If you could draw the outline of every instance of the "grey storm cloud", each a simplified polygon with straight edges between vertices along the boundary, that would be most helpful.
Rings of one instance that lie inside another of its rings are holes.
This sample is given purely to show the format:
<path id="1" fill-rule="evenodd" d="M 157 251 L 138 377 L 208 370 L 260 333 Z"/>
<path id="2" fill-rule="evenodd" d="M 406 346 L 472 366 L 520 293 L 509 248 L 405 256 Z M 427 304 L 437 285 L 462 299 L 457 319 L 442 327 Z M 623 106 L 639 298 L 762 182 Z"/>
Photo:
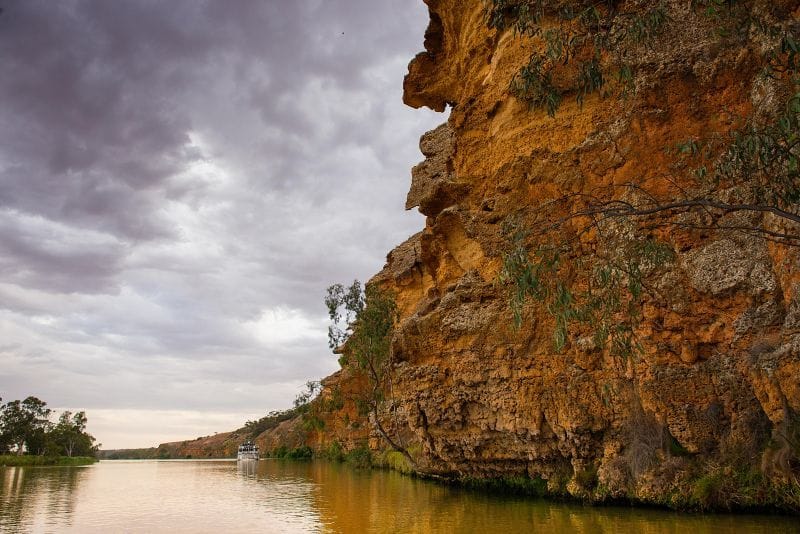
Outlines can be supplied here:
<path id="1" fill-rule="evenodd" d="M 420 158 L 416 139 L 444 117 L 402 107 L 401 82 L 408 62 L 421 46 L 428 15 L 421 0 L 243 0 L 231 1 L 63 0 L 0 0 L 0 230 L 0 396 L 13 399 L 35 394 L 58 406 L 105 409 L 253 411 L 253 405 L 264 411 L 288 405 L 297 385 L 335 370 L 335 358 L 328 353 L 322 295 L 327 284 L 375 274 L 389 250 L 423 225 L 420 215 L 402 211 L 410 167 Z"/>

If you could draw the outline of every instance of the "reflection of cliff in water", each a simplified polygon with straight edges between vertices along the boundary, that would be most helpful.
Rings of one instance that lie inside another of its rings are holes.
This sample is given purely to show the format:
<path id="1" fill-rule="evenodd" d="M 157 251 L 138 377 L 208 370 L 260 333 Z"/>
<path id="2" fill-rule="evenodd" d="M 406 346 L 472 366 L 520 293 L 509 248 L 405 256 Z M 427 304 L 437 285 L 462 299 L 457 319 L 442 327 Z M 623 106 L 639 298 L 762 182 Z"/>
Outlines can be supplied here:
<path id="1" fill-rule="evenodd" d="M 759 516 L 705 516 L 678 514 L 665 510 L 606 507 L 590 507 L 547 500 L 484 493 L 435 483 L 401 475 L 395 472 L 374 470 L 355 470 L 348 466 L 314 461 L 308 467 L 308 473 L 315 486 L 314 505 L 326 532 L 438 532 L 456 533 L 569 532 L 637 532 L 645 534 L 661 534 L 685 531 L 700 534 L 742 531 L 764 533 L 778 531 L 787 526 L 786 518 Z"/>
<path id="2" fill-rule="evenodd" d="M 21 467 L 0 467 L 0 479 L 2 484 L 0 494 L 0 530 L 38 530 L 37 525 L 33 524 L 35 511 L 45 509 L 51 514 L 69 518 L 75 510 L 77 489 L 85 479 L 87 472 L 85 468 L 79 467 L 32 468 Z"/>

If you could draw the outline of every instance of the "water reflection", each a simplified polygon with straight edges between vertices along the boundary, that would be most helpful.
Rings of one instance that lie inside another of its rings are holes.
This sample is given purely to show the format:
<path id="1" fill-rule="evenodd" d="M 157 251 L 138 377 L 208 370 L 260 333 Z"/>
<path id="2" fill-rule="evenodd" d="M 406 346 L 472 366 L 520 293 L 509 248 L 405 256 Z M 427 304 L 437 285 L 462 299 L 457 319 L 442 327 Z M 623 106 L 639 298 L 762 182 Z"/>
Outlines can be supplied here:
<path id="1" fill-rule="evenodd" d="M 799 532 L 800 525 L 796 517 L 687 515 L 647 509 L 595 508 L 527 499 L 491 496 L 405 477 L 391 472 L 359 471 L 337 464 L 267 460 L 246 462 L 189 460 L 185 461 L 107 461 L 88 468 L 0 468 L 0 531 L 71 532 L 289 532 L 401 533 L 474 532 L 489 533 L 542 532 L 609 533 L 624 532 L 660 533 Z"/>
<path id="2" fill-rule="evenodd" d="M 237 462 L 237 470 L 239 474 L 247 478 L 255 479 L 257 474 L 258 462 L 257 460 L 241 460 Z"/>
<path id="3" fill-rule="evenodd" d="M 315 502 L 326 532 L 491 533 L 509 534 L 519 532 L 575 533 L 582 534 L 632 532 L 647 534 L 686 533 L 708 534 L 746 532 L 751 533 L 800 532 L 800 522 L 795 518 L 770 516 L 692 515 L 652 509 L 609 507 L 592 507 L 533 499 L 496 496 L 444 486 L 387 472 L 355 471 L 343 466 L 319 463 L 312 466 L 311 474 L 318 487 Z"/>
<path id="4" fill-rule="evenodd" d="M 85 468 L 77 467 L 66 467 L 54 469 L 23 467 L 0 468 L 0 477 L 2 477 L 2 490 L 0 494 L 0 531 L 13 527 L 22 530 L 36 530 L 41 527 L 40 523 L 41 515 L 37 511 L 44 510 L 47 517 L 56 516 L 69 525 L 76 504 L 76 490 L 86 472 Z"/>

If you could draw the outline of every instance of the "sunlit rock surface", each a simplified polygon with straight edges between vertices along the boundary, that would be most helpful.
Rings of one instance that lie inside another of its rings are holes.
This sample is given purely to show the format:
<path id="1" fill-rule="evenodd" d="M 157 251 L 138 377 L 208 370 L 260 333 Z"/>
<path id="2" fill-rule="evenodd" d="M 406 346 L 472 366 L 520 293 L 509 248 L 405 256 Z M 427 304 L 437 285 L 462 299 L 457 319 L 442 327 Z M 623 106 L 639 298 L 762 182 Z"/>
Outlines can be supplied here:
<path id="1" fill-rule="evenodd" d="M 620 497 L 683 507 L 704 476 L 733 476 L 731 471 L 746 464 L 782 488 L 797 476 L 797 433 L 800 404 L 800 313 L 798 250 L 738 232 L 684 230 L 667 235 L 678 257 L 655 284 L 667 301 L 645 306 L 639 331 L 644 353 L 625 359 L 596 348 L 584 331 L 571 336 L 563 352 L 553 350 L 553 320 L 545 309 L 530 309 L 521 328 L 516 330 L 505 292 L 498 282 L 504 244 L 502 222 L 522 207 L 535 206 L 564 192 L 630 181 L 658 191 L 674 160 L 664 149 L 690 137 L 731 130 L 737 116 L 775 113 L 782 88 L 764 80 L 759 52 L 748 47 L 720 49 L 710 23 L 689 11 L 689 2 L 668 1 L 673 19 L 657 42 L 638 51 L 636 96 L 625 99 L 589 95 L 581 107 L 567 94 L 555 119 L 516 100 L 508 91 L 510 80 L 539 42 L 487 27 L 484 1 L 427 0 L 432 15 L 423 51 L 412 61 L 404 84 L 406 104 L 440 110 L 452 106 L 446 123 L 421 137 L 424 161 L 414 168 L 406 208 L 417 208 L 428 217 L 424 229 L 388 254 L 386 267 L 371 281 L 395 292 L 401 316 L 393 342 L 393 387 L 385 421 L 415 455 L 421 471 L 477 478 L 525 475 L 547 479 L 550 489 L 589 499 Z M 325 428 L 312 432 L 309 439 L 321 450 L 336 441 L 349 450 L 364 442 L 369 424 L 344 394 L 344 408 L 325 414 Z M 357 393 L 359 384 L 344 371 L 328 379 L 325 396 L 336 388 Z M 781 230 L 783 222 L 759 214 L 747 216 L 750 223 Z M 367 442 L 376 452 L 387 447 L 375 433 Z M 779 505 L 790 510 L 800 506 L 798 495 Z M 742 498 L 731 505 L 774 501 Z"/>

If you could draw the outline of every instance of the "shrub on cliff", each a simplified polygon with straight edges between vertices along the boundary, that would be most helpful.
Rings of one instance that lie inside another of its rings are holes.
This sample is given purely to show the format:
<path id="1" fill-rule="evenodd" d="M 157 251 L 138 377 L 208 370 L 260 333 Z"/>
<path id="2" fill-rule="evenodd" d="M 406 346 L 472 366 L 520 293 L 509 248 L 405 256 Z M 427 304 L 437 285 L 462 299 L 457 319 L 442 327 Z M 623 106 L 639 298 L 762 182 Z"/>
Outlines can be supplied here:
<path id="1" fill-rule="evenodd" d="M 800 96 L 800 29 L 784 3 L 767 5 L 749 1 L 694 0 L 689 8 L 670 2 L 544 2 L 540 0 L 492 0 L 487 2 L 487 25 L 500 31 L 511 29 L 519 36 L 535 39 L 534 52 L 511 81 L 510 92 L 534 110 L 543 108 L 553 117 L 566 94 L 574 94 L 580 103 L 589 93 L 612 96 L 615 76 L 617 93 L 635 99 L 635 85 L 648 76 L 647 49 L 657 54 L 663 34 L 680 31 L 674 25 L 679 16 L 693 16 L 712 33 L 699 43 L 710 57 L 741 51 L 754 54 L 763 79 L 782 98 L 731 122 L 731 130 L 704 134 L 664 148 L 673 161 L 661 176 L 579 190 L 522 209 L 507 221 L 507 244 L 500 281 L 507 287 L 514 316 L 519 324 L 524 304 L 530 300 L 542 302 L 555 320 L 554 339 L 557 350 L 565 347 L 570 327 L 586 343 L 601 348 L 609 344 L 616 354 L 630 355 L 641 349 L 636 334 L 644 303 L 662 307 L 670 299 L 659 291 L 653 275 L 674 258 L 674 233 L 722 231 L 756 236 L 788 246 L 800 246 Z M 767 215 L 775 222 L 768 226 L 763 216 Z"/>

